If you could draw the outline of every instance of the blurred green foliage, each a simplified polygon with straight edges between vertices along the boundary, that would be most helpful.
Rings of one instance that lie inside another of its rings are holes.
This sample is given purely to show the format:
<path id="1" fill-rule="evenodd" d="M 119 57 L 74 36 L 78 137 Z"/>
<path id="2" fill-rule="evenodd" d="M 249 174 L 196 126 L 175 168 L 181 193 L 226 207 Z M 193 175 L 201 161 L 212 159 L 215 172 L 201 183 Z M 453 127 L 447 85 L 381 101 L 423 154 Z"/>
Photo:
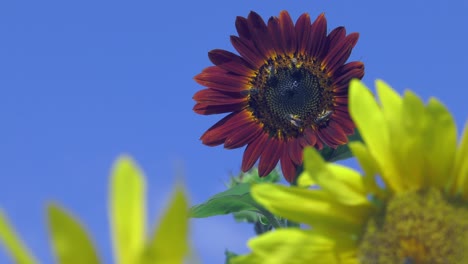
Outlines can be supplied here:
<path id="1" fill-rule="evenodd" d="M 146 237 L 146 186 L 143 174 L 136 164 L 126 155 L 117 160 L 112 171 L 109 194 L 109 213 L 115 263 L 120 264 L 182 263 L 189 252 L 188 237 L 188 202 L 183 187 L 177 186 L 163 216 L 149 238 Z M 50 204 L 47 209 L 47 216 L 50 232 L 51 243 L 57 264 L 97 264 L 102 263 L 91 239 L 78 219 L 56 204 Z M 0 211 L 0 242 L 16 264 L 34 264 L 39 262 L 20 239 L 4 213 Z"/>

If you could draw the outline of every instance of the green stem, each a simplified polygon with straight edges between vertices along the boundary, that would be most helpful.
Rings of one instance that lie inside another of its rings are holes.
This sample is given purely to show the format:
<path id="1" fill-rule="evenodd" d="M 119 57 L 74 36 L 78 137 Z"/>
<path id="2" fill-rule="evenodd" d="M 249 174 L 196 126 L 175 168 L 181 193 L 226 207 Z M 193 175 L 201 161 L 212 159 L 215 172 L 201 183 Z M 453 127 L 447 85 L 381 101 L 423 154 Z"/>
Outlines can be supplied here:
<path id="1" fill-rule="evenodd" d="M 281 228 L 281 224 L 278 221 L 274 216 L 273 214 L 272 214 L 268 211 L 262 208 L 258 208 L 260 212 L 264 215 L 272 226 L 276 229 Z"/>

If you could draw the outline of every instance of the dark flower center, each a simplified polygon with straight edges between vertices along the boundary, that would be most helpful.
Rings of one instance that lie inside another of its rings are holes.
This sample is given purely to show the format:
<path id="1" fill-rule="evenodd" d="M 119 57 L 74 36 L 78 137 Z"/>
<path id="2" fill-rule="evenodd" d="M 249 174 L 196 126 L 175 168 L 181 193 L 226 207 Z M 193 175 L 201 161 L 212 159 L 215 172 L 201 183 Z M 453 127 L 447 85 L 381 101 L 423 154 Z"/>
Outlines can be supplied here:
<path id="1" fill-rule="evenodd" d="M 305 58 L 292 58 L 280 56 L 261 67 L 253 83 L 250 93 L 249 105 L 255 116 L 263 125 L 264 129 L 273 136 L 282 137 L 297 137 L 307 127 L 314 126 L 318 126 L 327 121 L 332 111 L 332 94 L 329 88 L 331 82 L 314 62 Z"/>
<path id="2" fill-rule="evenodd" d="M 277 120 L 289 121 L 293 117 L 298 117 L 302 119 L 319 110 L 320 104 L 321 94 L 323 90 L 320 86 L 318 78 L 303 68 L 295 68 L 291 69 L 287 68 L 279 68 L 275 74 L 271 74 L 266 83 L 265 98 L 268 106 Z"/>

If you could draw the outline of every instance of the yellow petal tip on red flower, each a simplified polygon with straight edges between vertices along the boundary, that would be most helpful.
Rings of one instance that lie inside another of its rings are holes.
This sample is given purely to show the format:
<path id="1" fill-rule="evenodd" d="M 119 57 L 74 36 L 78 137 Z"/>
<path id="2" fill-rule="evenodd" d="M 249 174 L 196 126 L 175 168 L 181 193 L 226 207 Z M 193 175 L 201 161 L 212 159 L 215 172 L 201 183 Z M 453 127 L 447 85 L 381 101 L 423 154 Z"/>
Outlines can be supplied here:
<path id="1" fill-rule="evenodd" d="M 229 149 L 247 146 L 242 163 L 242 171 L 248 171 L 259 159 L 259 175 L 266 176 L 280 161 L 284 177 L 291 182 L 295 180 L 297 167 L 302 164 L 302 151 L 305 146 L 312 146 L 319 149 L 326 145 L 334 148 L 347 142 L 347 136 L 354 133 L 354 125 L 349 116 L 348 109 L 348 83 L 353 78 L 361 79 L 364 74 L 364 64 L 356 61 L 346 63 L 358 39 L 358 33 L 346 34 L 344 27 L 337 27 L 327 34 L 327 22 L 323 13 L 312 23 L 308 14 L 302 14 L 294 23 L 287 11 L 281 11 L 278 17 L 272 17 L 266 22 L 256 13 L 252 11 L 247 18 L 237 16 L 235 24 L 239 36 L 231 36 L 231 42 L 239 55 L 226 51 L 217 49 L 209 52 L 209 58 L 214 65 L 206 68 L 193 79 L 207 88 L 194 94 L 195 105 L 193 110 L 197 113 L 206 115 L 225 113 L 230 113 L 209 129 L 201 138 L 203 143 L 210 146 L 222 145 Z"/>

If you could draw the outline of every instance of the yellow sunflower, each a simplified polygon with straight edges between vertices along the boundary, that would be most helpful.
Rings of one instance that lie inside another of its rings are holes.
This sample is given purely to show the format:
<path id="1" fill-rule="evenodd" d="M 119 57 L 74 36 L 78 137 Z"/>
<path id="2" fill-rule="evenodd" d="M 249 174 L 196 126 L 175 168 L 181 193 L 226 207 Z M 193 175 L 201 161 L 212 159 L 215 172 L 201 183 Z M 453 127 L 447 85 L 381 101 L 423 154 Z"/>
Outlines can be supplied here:
<path id="1" fill-rule="evenodd" d="M 408 264 L 437 263 L 468 263 L 468 133 L 466 127 L 458 148 L 456 125 L 450 113 L 438 100 L 431 98 L 426 105 L 413 93 L 408 91 L 402 97 L 382 81 L 375 82 L 380 103 L 376 102 L 370 91 L 359 81 L 353 80 L 350 85 L 350 114 L 366 143 L 351 143 L 350 147 L 362 167 L 362 174 L 341 165 L 325 162 L 313 148 L 306 149 L 304 155 L 305 171 L 299 178 L 297 187 L 288 187 L 270 184 L 253 185 L 252 195 L 258 202 L 277 215 L 312 226 L 310 230 L 289 228 L 277 230 L 252 239 L 249 243 L 252 253 L 235 258 L 232 263 L 394 263 Z M 317 185 L 314 189 L 304 187 Z"/>

